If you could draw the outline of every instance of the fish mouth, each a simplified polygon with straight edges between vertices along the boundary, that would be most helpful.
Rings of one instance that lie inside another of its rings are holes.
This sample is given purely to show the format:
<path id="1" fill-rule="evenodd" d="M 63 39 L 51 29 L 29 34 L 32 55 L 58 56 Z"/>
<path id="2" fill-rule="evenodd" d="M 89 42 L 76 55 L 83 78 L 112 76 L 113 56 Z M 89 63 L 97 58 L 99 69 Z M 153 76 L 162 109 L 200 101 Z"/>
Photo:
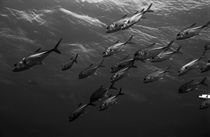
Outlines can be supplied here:
<path id="1" fill-rule="evenodd" d="M 24 71 L 26 69 L 22 69 L 14 68 L 12 70 L 13 72 L 17 72 Z"/>
<path id="2" fill-rule="evenodd" d="M 144 78 L 143 83 L 145 83 L 146 84 L 152 82 L 152 81 L 145 79 Z"/>
<path id="3" fill-rule="evenodd" d="M 19 71 L 15 68 L 13 68 L 12 70 L 13 72 L 17 72 Z"/>

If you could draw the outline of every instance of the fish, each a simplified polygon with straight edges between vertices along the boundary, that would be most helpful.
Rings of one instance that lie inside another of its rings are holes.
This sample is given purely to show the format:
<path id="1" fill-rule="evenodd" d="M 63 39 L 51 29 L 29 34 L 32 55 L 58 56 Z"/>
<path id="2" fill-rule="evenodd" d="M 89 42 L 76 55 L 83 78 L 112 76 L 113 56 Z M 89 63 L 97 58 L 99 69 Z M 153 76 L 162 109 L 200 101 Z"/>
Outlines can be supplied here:
<path id="1" fill-rule="evenodd" d="M 151 73 L 147 74 L 144 78 L 143 82 L 146 84 L 147 83 L 149 83 L 160 80 L 161 79 L 163 79 L 166 73 L 169 72 L 169 71 L 171 67 L 170 66 L 168 67 L 164 70 L 157 70 Z"/>
<path id="2" fill-rule="evenodd" d="M 71 114 L 68 118 L 70 123 L 71 122 L 72 122 L 79 118 L 79 117 L 85 113 L 87 107 L 90 106 L 95 106 L 95 105 L 90 103 L 86 104 L 83 104 L 83 106 L 81 102 L 78 106 Z"/>
<path id="3" fill-rule="evenodd" d="M 114 87 L 114 83 L 112 84 L 107 88 L 102 85 L 95 91 L 91 94 L 90 99 L 90 103 L 93 104 L 93 103 L 102 99 L 107 96 L 107 95 L 111 88 L 112 89 L 116 90 L 117 88 Z"/>
<path id="4" fill-rule="evenodd" d="M 152 2 L 145 11 L 144 7 L 141 11 L 138 11 L 132 15 L 131 16 L 125 15 L 118 20 L 108 25 L 107 25 L 106 29 L 106 33 L 113 33 L 121 30 L 125 30 L 131 27 L 135 24 L 139 22 L 143 17 L 144 19 L 144 15 L 149 12 L 153 12 L 155 11 L 151 10 L 152 4 Z"/>
<path id="5" fill-rule="evenodd" d="M 188 27 L 185 28 L 179 32 L 176 36 L 176 40 L 182 40 L 190 38 L 200 34 L 203 29 L 208 27 L 210 24 L 210 19 L 207 23 L 202 26 L 199 26 L 195 27 L 196 23 L 194 23 Z"/>
<path id="6" fill-rule="evenodd" d="M 163 51 L 166 51 L 170 49 L 172 44 L 174 43 L 174 40 L 173 40 L 166 46 L 160 47 L 148 48 L 136 51 L 135 55 L 137 60 L 141 60 L 139 61 L 146 62 L 144 61 L 149 60 L 155 57 Z M 154 43 L 149 46 L 153 46 L 157 43 Z"/>
<path id="7" fill-rule="evenodd" d="M 106 49 L 103 53 L 103 57 L 109 57 L 118 53 L 122 51 L 122 50 L 127 44 L 131 43 L 131 39 L 132 40 L 134 36 L 132 34 L 126 42 L 121 42 L 117 41 L 111 46 Z"/>
<path id="8" fill-rule="evenodd" d="M 200 110 L 203 110 L 208 109 L 209 105 L 210 107 L 210 94 L 204 94 L 197 96 L 200 97 L 198 98 L 202 100 L 200 106 Z"/>
<path id="9" fill-rule="evenodd" d="M 107 109 L 112 105 L 116 104 L 119 97 L 120 96 L 124 95 L 126 94 L 122 92 L 122 88 L 121 87 L 118 93 L 119 94 L 114 95 L 110 95 L 107 99 L 105 99 L 99 107 L 99 111 L 103 111 Z"/>
<path id="10" fill-rule="evenodd" d="M 207 50 L 204 46 L 204 50 L 199 58 L 191 60 L 189 62 L 182 66 L 178 72 L 178 76 L 182 76 L 191 70 L 196 68 L 199 67 L 200 63 L 200 62 L 205 56 Z"/>
<path id="11" fill-rule="evenodd" d="M 178 91 L 179 91 L 180 94 L 188 93 L 198 89 L 199 86 L 202 85 L 207 87 L 209 85 L 206 83 L 207 77 L 205 77 L 200 81 L 198 82 L 194 80 L 189 81 L 180 86 Z"/>
<path id="12" fill-rule="evenodd" d="M 205 65 L 200 68 L 201 72 L 201 73 L 208 72 L 210 69 L 210 60 L 208 60 L 206 64 L 205 62 Z"/>
<path id="13" fill-rule="evenodd" d="M 200 110 L 204 110 L 209 108 L 210 104 L 210 99 L 205 99 L 207 100 L 203 100 L 200 105 Z"/>
<path id="14" fill-rule="evenodd" d="M 202 94 L 198 96 L 200 99 L 209 99 L 210 101 L 210 94 Z"/>
<path id="15" fill-rule="evenodd" d="M 150 59 L 150 61 L 155 63 L 156 62 L 162 62 L 168 60 L 170 60 L 174 54 L 184 54 L 180 51 L 181 47 L 180 45 L 176 50 L 172 50 L 168 51 L 170 50 L 164 51 L 163 51 L 156 56 L 154 57 L 151 58 L 153 59 Z"/>
<path id="16" fill-rule="evenodd" d="M 115 73 L 125 68 L 129 68 L 127 67 L 132 68 L 137 68 L 137 66 L 135 66 L 135 62 L 136 60 L 135 55 L 134 57 L 130 59 L 124 60 L 115 65 L 111 67 L 111 73 Z"/>
<path id="17" fill-rule="evenodd" d="M 28 56 L 23 58 L 18 63 L 14 64 L 14 68 L 11 70 L 14 72 L 19 72 L 27 70 L 37 65 L 39 65 L 43 64 L 43 60 L 51 53 L 54 52 L 60 54 L 62 53 L 58 50 L 58 47 L 60 44 L 62 40 L 63 39 L 60 39 L 54 48 L 49 50 L 41 50 L 41 48 L 37 49 L 35 52 Z"/>
<path id="18" fill-rule="evenodd" d="M 62 69 L 60 70 L 65 71 L 71 69 L 74 64 L 77 63 L 78 63 L 77 58 L 78 58 L 78 54 L 76 54 L 75 57 L 70 59 L 71 60 L 63 64 Z"/>
<path id="19" fill-rule="evenodd" d="M 95 74 L 96 74 L 96 72 L 99 68 L 104 67 L 103 65 L 104 59 L 102 59 L 102 60 L 99 64 L 95 66 L 92 64 L 91 64 L 86 68 L 79 73 L 79 79 L 83 79 Z"/>
<path id="20" fill-rule="evenodd" d="M 126 68 L 120 70 L 112 75 L 110 79 L 111 81 L 111 83 L 115 83 L 125 77 L 126 75 L 127 77 L 126 73 L 127 75 L 127 71 L 131 68 L 130 67 L 126 67 Z"/>

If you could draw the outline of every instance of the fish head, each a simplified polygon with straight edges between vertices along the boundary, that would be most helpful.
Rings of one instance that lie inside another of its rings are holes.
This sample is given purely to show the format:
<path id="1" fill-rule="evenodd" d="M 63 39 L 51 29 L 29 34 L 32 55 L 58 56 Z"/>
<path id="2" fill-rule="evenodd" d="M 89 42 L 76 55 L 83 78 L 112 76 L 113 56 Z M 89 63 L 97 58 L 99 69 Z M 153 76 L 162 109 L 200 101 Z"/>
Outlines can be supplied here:
<path id="1" fill-rule="evenodd" d="M 143 50 L 139 51 L 139 52 L 135 54 L 135 58 L 137 58 L 139 60 L 144 60 L 148 58 L 146 58 L 148 54 L 147 51 Z"/>
<path id="2" fill-rule="evenodd" d="M 69 117 L 69 122 L 71 122 L 77 119 L 78 117 L 79 116 L 75 113 L 72 113 Z"/>
<path id="3" fill-rule="evenodd" d="M 209 102 L 208 104 L 208 102 L 204 100 L 204 101 L 201 102 L 200 109 L 203 110 L 208 108 L 210 104 Z"/>
<path id="4" fill-rule="evenodd" d="M 108 49 L 102 53 L 103 55 L 103 57 L 108 57 L 112 55 L 111 52 L 111 51 L 112 50 Z"/>
<path id="5" fill-rule="evenodd" d="M 21 61 L 15 64 L 14 65 L 14 66 L 12 70 L 14 72 L 18 72 L 26 70 L 30 68 L 27 64 L 25 59 L 24 57 Z"/>
<path id="6" fill-rule="evenodd" d="M 145 83 L 149 83 L 154 81 L 154 78 L 153 77 L 148 75 L 148 76 L 145 77 L 143 81 Z"/>
<path id="7" fill-rule="evenodd" d="M 178 72 L 178 76 L 181 76 L 187 73 L 188 70 L 187 67 L 185 68 L 181 68 Z"/>
<path id="8" fill-rule="evenodd" d="M 106 33 L 112 33 L 120 30 L 121 29 L 120 25 L 117 24 L 117 23 L 113 23 L 109 25 L 106 27 Z"/>
<path id="9" fill-rule="evenodd" d="M 176 36 L 176 40 L 183 40 L 194 36 L 195 34 L 194 33 L 190 33 L 190 31 L 187 30 L 179 32 Z"/>
<path id="10" fill-rule="evenodd" d="M 176 36 L 176 40 L 182 40 L 184 35 L 183 36 L 183 32 L 179 32 Z"/>
<path id="11" fill-rule="evenodd" d="M 181 94 L 185 93 L 185 89 L 182 87 L 181 86 L 178 90 L 178 93 Z"/>
<path id="12" fill-rule="evenodd" d="M 103 111 L 109 108 L 107 106 L 104 102 L 103 104 L 99 106 L 99 111 Z"/>
<path id="13" fill-rule="evenodd" d="M 118 71 L 118 67 L 114 66 L 112 66 L 111 69 L 111 73 L 114 73 Z"/>
<path id="14" fill-rule="evenodd" d="M 79 73 L 79 77 L 78 75 L 79 79 L 83 79 L 87 77 L 88 76 L 84 73 L 83 72 Z"/>
<path id="15" fill-rule="evenodd" d="M 202 73 L 206 72 L 210 70 L 210 65 L 203 67 L 200 68 L 201 73 Z"/>

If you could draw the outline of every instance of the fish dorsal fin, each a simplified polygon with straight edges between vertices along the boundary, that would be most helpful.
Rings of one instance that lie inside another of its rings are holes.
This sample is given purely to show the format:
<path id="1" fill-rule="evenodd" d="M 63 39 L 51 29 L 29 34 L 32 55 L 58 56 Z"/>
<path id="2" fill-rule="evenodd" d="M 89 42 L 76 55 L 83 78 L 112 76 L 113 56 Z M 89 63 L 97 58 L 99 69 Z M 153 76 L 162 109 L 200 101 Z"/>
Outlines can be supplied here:
<path id="1" fill-rule="evenodd" d="M 192 24 L 186 28 L 186 29 L 194 27 L 196 24 L 197 23 L 194 23 Z"/>
<path id="2" fill-rule="evenodd" d="M 144 8 L 139 12 L 144 12 L 145 10 L 145 8 Z M 136 12 L 136 13 L 137 14 L 139 11 Z"/>
<path id="3" fill-rule="evenodd" d="M 82 103 L 79 103 L 78 107 L 82 106 Z"/>
<path id="4" fill-rule="evenodd" d="M 197 24 L 195 23 L 194 23 L 189 26 L 182 29 L 181 31 L 183 31 L 187 29 L 189 29 L 195 26 Z"/>
<path id="5" fill-rule="evenodd" d="M 115 44 L 119 43 L 119 40 L 117 40 L 113 43 Z"/>
<path id="6" fill-rule="evenodd" d="M 152 43 L 148 45 L 145 47 L 148 48 L 155 46 L 153 45 L 156 45 L 156 43 Z"/>
<path id="7" fill-rule="evenodd" d="M 35 54 L 36 53 L 41 51 L 41 48 L 37 48 L 39 49 L 35 50 Z"/>
<path id="8" fill-rule="evenodd" d="M 194 82 L 194 80 L 189 80 L 191 81 L 187 82 L 188 84 Z"/>
<path id="9" fill-rule="evenodd" d="M 88 67 L 88 68 L 93 66 L 95 64 L 90 64 Z"/>
<path id="10" fill-rule="evenodd" d="M 187 62 L 190 62 L 194 60 L 193 58 L 189 58 Z"/>
<path id="11" fill-rule="evenodd" d="M 127 55 L 119 60 L 119 61 L 123 61 L 129 58 L 130 55 L 129 54 Z"/>
<path id="12" fill-rule="evenodd" d="M 134 14 L 134 15 L 139 13 L 139 11 L 136 11 Z M 142 13 L 142 10 L 141 11 Z"/>
<path id="13" fill-rule="evenodd" d="M 121 19 L 125 18 L 129 15 L 126 14 L 122 16 Z"/>
<path id="14" fill-rule="evenodd" d="M 113 96 L 111 93 L 108 97 L 109 98 Z"/>

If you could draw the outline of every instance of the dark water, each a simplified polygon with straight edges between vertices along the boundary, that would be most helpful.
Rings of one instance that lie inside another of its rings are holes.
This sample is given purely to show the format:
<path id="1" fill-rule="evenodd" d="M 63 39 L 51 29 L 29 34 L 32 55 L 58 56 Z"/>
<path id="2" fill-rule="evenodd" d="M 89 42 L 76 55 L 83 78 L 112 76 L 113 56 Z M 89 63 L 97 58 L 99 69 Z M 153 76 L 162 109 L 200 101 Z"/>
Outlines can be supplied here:
<path id="1" fill-rule="evenodd" d="M 207 22 L 210 18 L 210 0 L 193 0 L 189 1 L 173 0 L 164 1 L 158 0 L 143 1 L 139 0 L 87 0 L 84 2 L 77 0 L 0 0 L 0 93 L 0 136 L 5 137 L 12 137 L 16 136 L 29 137 L 126 137 L 206 137 L 210 136 L 209 115 L 209 110 L 200 111 L 199 108 L 200 101 L 197 96 L 201 92 L 196 92 L 184 95 L 179 95 L 177 89 L 183 82 L 192 79 L 200 79 L 204 76 L 210 77 L 209 73 L 200 74 L 198 70 L 194 70 L 181 78 L 177 78 L 176 71 L 192 57 L 199 57 L 203 49 L 203 45 L 210 40 L 209 30 L 204 30 L 200 36 L 187 40 L 176 42 L 175 46 L 182 45 L 184 54 L 183 56 L 175 55 L 173 60 L 155 64 L 146 64 L 138 62 L 138 69 L 129 70 L 129 77 L 121 81 L 116 85 L 123 88 L 127 95 L 120 98 L 118 104 L 114 106 L 107 111 L 100 113 L 94 108 L 89 108 L 87 114 L 81 117 L 73 123 L 68 123 L 68 116 L 76 107 L 81 102 L 87 102 L 90 94 L 102 84 L 108 86 L 110 77 L 109 67 L 117 62 L 121 58 L 128 54 L 132 54 L 137 49 L 147 44 L 155 42 L 164 45 L 174 38 L 177 32 L 184 27 L 196 22 L 201 25 Z M 123 52 L 113 57 L 108 58 L 105 62 L 106 67 L 99 70 L 98 75 L 82 80 L 78 80 L 78 73 L 91 63 L 96 63 L 100 61 L 102 51 L 116 40 L 125 41 L 132 34 L 134 34 L 134 40 L 136 44 L 127 46 Z M 24 72 L 16 73 L 11 71 L 11 66 L 23 57 L 28 55 L 39 47 L 46 49 L 52 48 L 61 36 L 64 39 L 60 48 L 62 55 L 52 54 L 44 60 L 45 65 L 37 66 L 30 70 Z M 131 29 L 111 34 L 105 34 L 105 25 L 118 19 L 126 13 L 132 13 L 151 2 L 153 3 L 155 12 L 147 15 L 147 19 L 141 21 Z M 149 84 L 143 84 L 142 80 L 145 75 L 157 68 L 165 68 L 170 65 L 172 66 L 173 70 L 166 79 Z M 79 64 L 73 67 L 71 71 L 61 72 L 61 65 L 76 53 L 79 53 Z"/>

